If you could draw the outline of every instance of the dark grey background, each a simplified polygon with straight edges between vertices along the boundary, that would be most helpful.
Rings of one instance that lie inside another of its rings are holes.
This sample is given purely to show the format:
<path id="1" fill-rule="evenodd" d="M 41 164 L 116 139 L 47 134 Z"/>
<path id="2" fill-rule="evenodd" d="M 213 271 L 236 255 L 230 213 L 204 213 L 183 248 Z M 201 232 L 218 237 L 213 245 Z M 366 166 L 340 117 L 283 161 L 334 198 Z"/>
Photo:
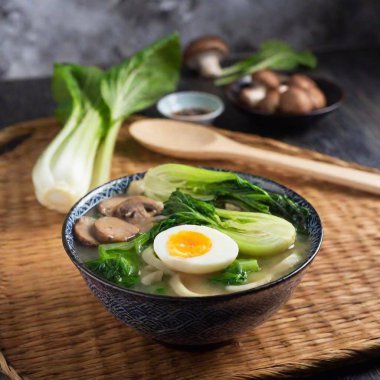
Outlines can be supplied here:
<path id="1" fill-rule="evenodd" d="M 184 44 L 190 39 L 205 33 L 214 33 L 222 35 L 232 44 L 234 52 L 249 51 L 263 40 L 274 37 L 285 39 L 298 48 L 329 49 L 372 46 L 380 44 L 380 1 L 372 0 L 90 0 L 0 0 L 0 78 L 20 78 L 50 75 L 53 61 L 63 61 L 106 66 L 118 62 L 124 57 L 170 31 L 179 30 Z"/>

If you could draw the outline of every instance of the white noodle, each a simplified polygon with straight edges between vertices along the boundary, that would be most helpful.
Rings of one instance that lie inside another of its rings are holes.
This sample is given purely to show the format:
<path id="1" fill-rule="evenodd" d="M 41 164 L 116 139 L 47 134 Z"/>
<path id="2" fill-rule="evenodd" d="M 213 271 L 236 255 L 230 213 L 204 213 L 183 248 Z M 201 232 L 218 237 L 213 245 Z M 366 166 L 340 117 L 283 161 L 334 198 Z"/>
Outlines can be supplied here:
<path id="1" fill-rule="evenodd" d="M 177 275 L 172 276 L 169 282 L 169 284 L 174 292 L 179 296 L 190 297 L 200 297 L 207 296 L 204 294 L 193 292 L 186 287 L 181 280 L 179 275 L 175 274 Z"/>
<path id="2" fill-rule="evenodd" d="M 288 271 L 296 265 L 300 260 L 300 256 L 296 253 L 293 253 L 287 257 L 283 260 L 274 266 L 271 270 L 274 273 L 280 274 L 280 275 L 286 271 Z"/>
<path id="3" fill-rule="evenodd" d="M 155 271 L 148 274 L 143 277 L 141 277 L 141 283 L 144 285 L 148 286 L 153 284 L 154 283 L 161 281 L 163 276 L 163 272 L 161 271 Z"/>
<path id="4" fill-rule="evenodd" d="M 164 265 L 162 261 L 155 256 L 154 252 L 152 247 L 148 247 L 143 251 L 142 255 L 142 259 L 148 264 L 163 272 L 165 274 L 173 274 L 173 272 Z"/>
<path id="5" fill-rule="evenodd" d="M 147 265 L 143 267 L 142 268 L 140 271 L 140 277 L 142 277 L 150 273 L 157 271 L 157 268 L 154 267 L 150 265 Z"/>
<path id="6" fill-rule="evenodd" d="M 225 287 L 226 291 L 231 293 L 236 292 L 242 291 L 254 288 L 265 284 L 271 281 L 272 277 L 273 276 L 269 275 L 258 281 L 253 282 L 243 285 L 229 285 Z"/>

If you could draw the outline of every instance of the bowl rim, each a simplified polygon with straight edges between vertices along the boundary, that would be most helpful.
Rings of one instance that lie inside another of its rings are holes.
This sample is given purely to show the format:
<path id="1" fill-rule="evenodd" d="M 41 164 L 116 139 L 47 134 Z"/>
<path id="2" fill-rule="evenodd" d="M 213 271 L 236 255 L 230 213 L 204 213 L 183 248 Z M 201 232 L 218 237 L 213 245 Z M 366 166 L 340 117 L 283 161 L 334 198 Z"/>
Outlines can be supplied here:
<path id="1" fill-rule="evenodd" d="M 162 97 L 157 103 L 156 107 L 159 113 L 164 116 L 170 119 L 180 120 L 187 121 L 205 121 L 214 119 L 220 115 L 225 109 L 224 103 L 222 99 L 218 96 L 207 92 L 199 91 L 177 91 L 168 94 Z M 191 95 L 199 97 L 203 97 L 212 99 L 218 104 L 216 108 L 212 111 L 205 114 L 199 115 L 174 115 L 170 113 L 163 111 L 161 107 L 164 101 L 173 96 L 179 96 L 177 95 L 184 96 Z"/>
<path id="2" fill-rule="evenodd" d="M 309 210 L 315 217 L 320 233 L 316 246 L 309 254 L 307 258 L 301 265 L 290 272 L 273 281 L 267 283 L 254 288 L 231 293 L 197 297 L 192 297 L 172 296 L 148 293 L 143 292 L 123 287 L 113 283 L 95 274 L 77 259 L 66 239 L 66 229 L 71 215 L 76 208 L 90 199 L 104 188 L 111 187 L 119 181 L 136 176 L 144 176 L 146 172 L 141 172 L 132 174 L 114 179 L 95 188 L 89 192 L 74 204 L 65 217 L 62 227 L 61 234 L 64 249 L 71 260 L 81 273 L 83 272 L 92 279 L 101 283 L 105 286 L 132 295 L 154 300 L 162 300 L 176 302 L 205 302 L 215 300 L 221 301 L 244 296 L 250 294 L 257 293 L 263 290 L 271 288 L 281 283 L 285 282 L 308 267 L 319 252 L 323 239 L 323 227 L 320 216 L 315 209 L 306 199 L 296 192 L 286 186 L 262 176 L 236 171 L 230 171 L 237 174 L 255 178 L 274 185 L 285 191 L 293 196 L 299 197 Z M 229 171 L 226 169 L 205 167 L 209 170 Z"/>
<path id="3" fill-rule="evenodd" d="M 235 106 L 253 115 L 262 117 L 282 119 L 287 120 L 285 119 L 295 118 L 299 119 L 306 118 L 314 116 L 325 115 L 335 110 L 341 106 L 345 98 L 345 94 L 341 86 L 332 80 L 317 76 L 311 75 L 307 75 L 316 82 L 322 82 L 332 87 L 339 93 L 338 100 L 326 106 L 312 111 L 304 114 L 293 114 L 271 113 L 264 111 L 256 110 L 252 109 L 240 102 L 236 100 L 235 92 L 234 88 L 238 85 L 241 89 L 244 78 L 240 78 L 225 87 L 224 92 L 227 99 Z"/>

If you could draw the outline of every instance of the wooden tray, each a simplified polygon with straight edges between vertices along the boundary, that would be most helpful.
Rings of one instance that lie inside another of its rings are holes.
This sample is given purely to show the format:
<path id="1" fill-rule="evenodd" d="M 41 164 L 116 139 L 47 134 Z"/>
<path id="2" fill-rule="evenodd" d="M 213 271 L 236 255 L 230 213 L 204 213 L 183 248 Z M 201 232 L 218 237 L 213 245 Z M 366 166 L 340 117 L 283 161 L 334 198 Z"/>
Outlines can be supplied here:
<path id="1" fill-rule="evenodd" d="M 0 350 L 0 368 L 13 379 L 27 378 L 34 379 L 229 379 L 272 377 L 317 367 L 326 368 L 346 359 L 357 360 L 380 349 L 380 294 L 379 287 L 380 265 L 380 197 L 301 177 L 295 177 L 288 173 L 259 165 L 248 165 L 236 162 L 204 162 L 205 165 L 220 166 L 270 177 L 291 187 L 311 201 L 321 215 L 325 229 L 325 239 L 321 251 L 292 298 L 278 313 L 263 325 L 241 337 L 238 342 L 205 352 L 183 352 L 166 347 L 145 338 L 113 318 L 90 293 L 81 277 L 66 255 L 61 245 L 60 232 L 64 216 L 41 207 L 35 199 L 31 182 L 31 170 L 38 156 L 59 128 L 53 119 L 42 119 L 7 128 L 0 133 L 0 193 L 1 197 L 0 224 L 2 246 L 0 272 Z M 152 166 L 175 160 L 147 151 L 128 137 L 128 128 L 124 127 L 120 133 L 113 164 L 113 178 L 145 170 Z M 238 141 L 299 156 L 351 166 L 338 160 L 271 140 L 238 133 L 222 132 Z"/>

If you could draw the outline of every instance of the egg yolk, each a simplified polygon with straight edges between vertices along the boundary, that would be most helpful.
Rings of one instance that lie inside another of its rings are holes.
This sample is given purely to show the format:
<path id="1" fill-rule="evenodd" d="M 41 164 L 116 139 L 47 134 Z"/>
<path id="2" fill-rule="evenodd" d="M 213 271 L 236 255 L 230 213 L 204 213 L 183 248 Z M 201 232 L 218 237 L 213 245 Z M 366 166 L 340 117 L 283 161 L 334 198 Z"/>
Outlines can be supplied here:
<path id="1" fill-rule="evenodd" d="M 203 234 L 198 232 L 192 231 L 180 231 L 170 236 L 167 243 L 167 248 L 171 256 L 175 256 L 183 258 L 189 258 L 204 255 L 210 250 L 212 246 L 212 242 L 210 238 Z"/>

